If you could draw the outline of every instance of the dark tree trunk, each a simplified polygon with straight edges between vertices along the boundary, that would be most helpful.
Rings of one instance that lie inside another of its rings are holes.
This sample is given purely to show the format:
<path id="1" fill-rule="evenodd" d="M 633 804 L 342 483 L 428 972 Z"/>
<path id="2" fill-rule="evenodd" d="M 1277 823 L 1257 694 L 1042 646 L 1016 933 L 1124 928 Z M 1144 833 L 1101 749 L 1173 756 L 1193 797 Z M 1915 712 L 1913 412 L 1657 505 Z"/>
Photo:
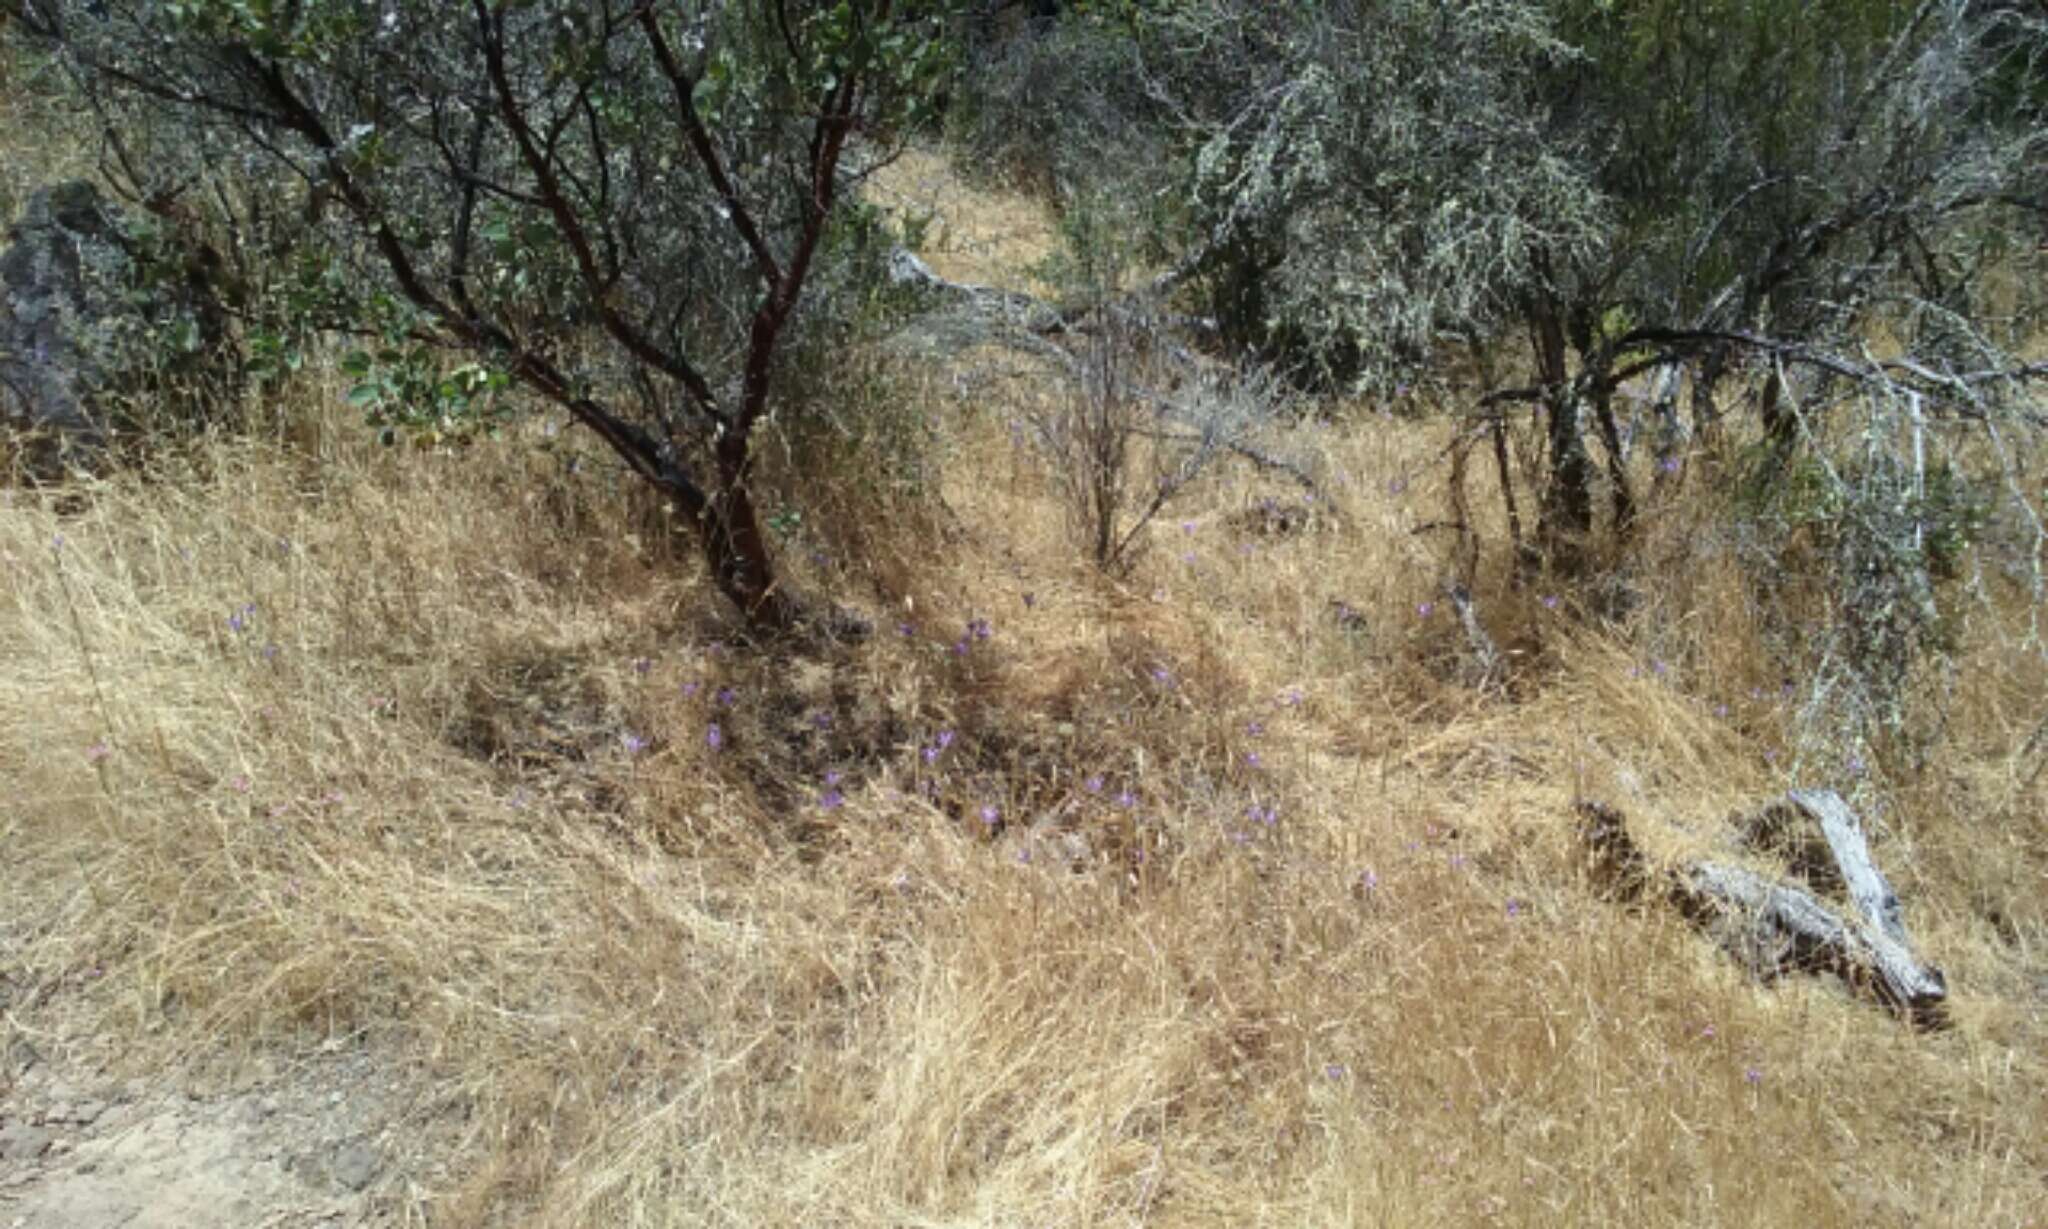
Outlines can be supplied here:
<path id="1" fill-rule="evenodd" d="M 1548 419 L 1549 472 L 1541 505 L 1538 536 L 1553 568 L 1568 574 L 1581 570 L 1586 539 L 1592 530 L 1591 464 L 1583 438 L 1580 404 L 1570 385 L 1565 332 L 1556 304 L 1547 300 L 1535 304 L 1530 312 L 1531 339 Z"/>
<path id="2" fill-rule="evenodd" d="M 748 486 L 751 468 L 747 438 L 732 431 L 718 444 L 716 460 L 716 488 L 699 518 L 699 535 L 717 589 L 738 608 L 751 626 L 762 631 L 785 632 L 795 630 L 804 618 L 803 604 L 779 585 L 765 534 Z"/>
<path id="3" fill-rule="evenodd" d="M 1597 423 L 1607 455 L 1606 466 L 1611 489 L 1610 493 L 1614 533 L 1624 539 L 1632 532 L 1635 522 L 1636 506 L 1628 476 L 1619 430 L 1612 409 L 1612 391 L 1603 381 L 1597 388 L 1593 407 Z"/>

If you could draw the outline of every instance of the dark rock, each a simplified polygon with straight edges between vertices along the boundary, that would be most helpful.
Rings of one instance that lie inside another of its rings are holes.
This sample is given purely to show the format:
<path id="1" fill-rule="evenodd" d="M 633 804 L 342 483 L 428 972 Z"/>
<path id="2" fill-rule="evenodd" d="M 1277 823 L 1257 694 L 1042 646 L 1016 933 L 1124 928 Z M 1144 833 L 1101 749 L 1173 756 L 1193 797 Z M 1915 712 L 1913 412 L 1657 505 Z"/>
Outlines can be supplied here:
<path id="1" fill-rule="evenodd" d="M 217 392 L 231 354 L 226 319 L 211 272 L 220 262 L 206 245 L 182 241 L 166 219 L 125 212 L 90 182 L 78 180 L 43 188 L 32 195 L 22 217 L 7 231 L 8 246 L 0 255 L 0 424 L 29 443 L 22 455 L 39 474 L 97 459 L 116 433 L 190 415 L 203 392 Z"/>

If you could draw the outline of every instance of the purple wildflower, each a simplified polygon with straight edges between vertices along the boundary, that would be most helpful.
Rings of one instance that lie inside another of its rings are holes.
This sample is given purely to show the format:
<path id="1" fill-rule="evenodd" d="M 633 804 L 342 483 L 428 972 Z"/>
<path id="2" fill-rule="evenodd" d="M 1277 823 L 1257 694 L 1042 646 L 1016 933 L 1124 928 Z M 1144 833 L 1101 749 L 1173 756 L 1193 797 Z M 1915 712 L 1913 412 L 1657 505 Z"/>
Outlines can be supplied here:
<path id="1" fill-rule="evenodd" d="M 1262 721 L 1254 720 L 1247 723 L 1246 730 L 1248 736 L 1256 738 L 1261 736 L 1265 733 L 1265 728 Z"/>
<path id="2" fill-rule="evenodd" d="M 684 698 L 691 698 L 695 696 L 700 688 L 700 684 L 695 681 L 689 681 L 681 684 L 681 693 Z"/>
<path id="3" fill-rule="evenodd" d="M 1339 1063 L 1330 1063 L 1325 1065 L 1324 1072 L 1326 1079 L 1335 1082 L 1343 1079 L 1347 1072 L 1346 1066 Z"/>
<path id="4" fill-rule="evenodd" d="M 1258 768 L 1262 766 L 1262 758 L 1259 752 L 1254 751 L 1246 753 L 1244 758 L 1247 766 L 1251 768 Z"/>
<path id="5" fill-rule="evenodd" d="M 1417 609 L 1418 616 L 1424 619 L 1429 618 L 1433 613 L 1435 609 L 1435 603 L 1432 601 L 1425 601 L 1418 604 Z"/>
<path id="6" fill-rule="evenodd" d="M 643 657 L 635 660 L 631 666 L 637 675 L 645 677 L 651 671 L 652 663 L 650 659 Z"/>
<path id="7" fill-rule="evenodd" d="M 986 826 L 993 828 L 999 823 L 1001 816 L 1000 809 L 992 804 L 982 806 L 979 813 L 981 820 Z"/>
<path id="8" fill-rule="evenodd" d="M 629 731 L 622 734 L 621 743 L 628 755 L 638 755 L 648 747 L 649 743 L 647 739 L 635 733 Z"/>
<path id="9" fill-rule="evenodd" d="M 1518 916 L 1523 912 L 1524 906 L 1523 902 L 1518 899 L 1509 899 L 1506 904 L 1506 913 L 1508 917 L 1513 918 Z"/>
<path id="10" fill-rule="evenodd" d="M 1037 599 L 1035 593 L 1026 591 L 1022 596 L 1022 602 L 1027 609 L 1035 607 Z"/>
<path id="11" fill-rule="evenodd" d="M 1092 794 L 1099 794 L 1104 786 L 1104 778 L 1099 774 L 1090 776 L 1083 782 L 1085 790 Z"/>
<path id="12" fill-rule="evenodd" d="M 1555 610 L 1558 608 L 1560 600 L 1556 594 L 1546 595 L 1541 598 L 1541 603 L 1546 609 Z"/>
<path id="13" fill-rule="evenodd" d="M 111 755 L 111 749 L 103 738 L 86 749 L 85 755 L 89 763 L 97 763 Z"/>
<path id="14" fill-rule="evenodd" d="M 828 811 L 834 810 L 844 804 L 844 795 L 839 789 L 829 789 L 820 795 L 818 802 L 821 809 Z"/>
<path id="15" fill-rule="evenodd" d="M 721 706 L 729 707 L 736 703 L 737 693 L 734 688 L 729 686 L 720 688 L 716 694 L 716 702 Z"/>
<path id="16" fill-rule="evenodd" d="M 967 625 L 967 636 L 975 641 L 987 641 L 992 635 L 992 624 L 985 618 L 976 618 L 969 621 Z"/>
<path id="17" fill-rule="evenodd" d="M 707 746 L 714 751 L 722 749 L 724 742 L 723 732 L 719 724 L 715 722 L 707 726 L 706 739 Z"/>
<path id="18" fill-rule="evenodd" d="M 1745 1069 L 1745 1081 L 1752 1086 L 1760 1085 L 1763 1078 L 1763 1074 L 1760 1069 L 1753 1065 Z"/>

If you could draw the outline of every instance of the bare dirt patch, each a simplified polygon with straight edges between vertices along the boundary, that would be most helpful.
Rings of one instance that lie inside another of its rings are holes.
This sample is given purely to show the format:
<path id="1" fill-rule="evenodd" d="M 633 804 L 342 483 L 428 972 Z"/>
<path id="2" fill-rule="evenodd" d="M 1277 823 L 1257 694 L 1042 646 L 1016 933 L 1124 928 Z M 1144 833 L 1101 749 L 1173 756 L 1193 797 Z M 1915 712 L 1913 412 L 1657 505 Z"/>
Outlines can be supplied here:
<path id="1" fill-rule="evenodd" d="M 15 1041 L 0 1099 L 0 1227 L 10 1229 L 278 1229 L 398 1224 L 421 1179 L 432 1180 L 415 1132 L 395 1130 L 406 1101 L 406 1081 L 368 1049 L 337 1042 L 302 1063 L 256 1062 L 255 1069 L 226 1080 L 196 1074 L 179 1081 L 114 1079 L 77 1063 L 46 1063 L 27 1043 Z"/>

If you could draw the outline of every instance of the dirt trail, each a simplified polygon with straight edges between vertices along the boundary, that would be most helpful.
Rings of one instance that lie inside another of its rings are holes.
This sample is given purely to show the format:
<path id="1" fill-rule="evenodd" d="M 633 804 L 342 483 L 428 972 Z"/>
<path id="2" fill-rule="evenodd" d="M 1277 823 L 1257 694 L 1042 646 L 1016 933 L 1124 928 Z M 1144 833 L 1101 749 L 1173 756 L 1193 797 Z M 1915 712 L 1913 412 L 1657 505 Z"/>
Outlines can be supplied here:
<path id="1" fill-rule="evenodd" d="M 291 1229 L 394 1224 L 408 1176 L 379 1123 L 391 1123 L 401 1086 L 364 1053 L 331 1049 L 314 1060 L 219 1092 L 114 1081 L 44 1062 L 18 1040 L 0 1082 L 0 1229 Z"/>

